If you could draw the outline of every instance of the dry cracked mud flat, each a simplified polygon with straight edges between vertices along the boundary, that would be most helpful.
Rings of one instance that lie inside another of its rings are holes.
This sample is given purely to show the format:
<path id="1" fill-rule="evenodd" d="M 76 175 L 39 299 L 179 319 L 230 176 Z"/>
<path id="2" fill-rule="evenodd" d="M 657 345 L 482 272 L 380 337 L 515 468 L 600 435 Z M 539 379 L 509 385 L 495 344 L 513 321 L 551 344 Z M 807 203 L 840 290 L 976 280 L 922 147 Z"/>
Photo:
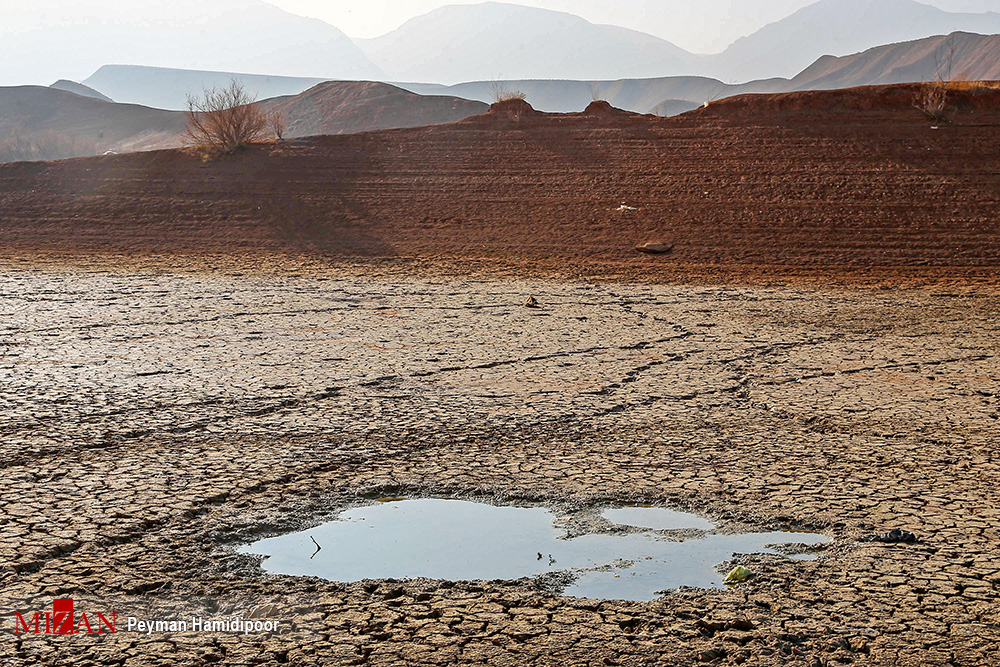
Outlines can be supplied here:
<path id="1" fill-rule="evenodd" d="M 996 291 L 660 286 L 537 280 L 374 276 L 342 268 L 298 275 L 132 272 L 8 266 L 0 278 L 0 391 L 3 505 L 0 514 L 0 665 L 665 665 L 699 663 L 762 665 L 985 665 L 1000 662 L 998 524 L 998 306 Z M 526 500 L 574 507 L 634 500 L 707 513 L 729 527 L 813 527 L 834 539 L 819 559 L 805 563 L 768 555 L 743 558 L 757 577 L 728 591 L 679 590 L 649 603 L 561 598 L 531 582 L 373 581 L 347 584 L 266 574 L 231 545 L 311 524 L 364 497 L 446 495 L 487 500 Z M 74 598 L 78 610 L 118 612 L 119 632 L 98 636 L 14 635 L 15 613 L 50 610 L 53 598 Z M 140 633 L 123 629 L 119 619 L 250 616 L 281 621 L 278 633 Z M 919 535 L 917 544 L 879 544 L 860 539 L 899 526 Z M 541 308 L 521 306 L 533 294 Z"/>

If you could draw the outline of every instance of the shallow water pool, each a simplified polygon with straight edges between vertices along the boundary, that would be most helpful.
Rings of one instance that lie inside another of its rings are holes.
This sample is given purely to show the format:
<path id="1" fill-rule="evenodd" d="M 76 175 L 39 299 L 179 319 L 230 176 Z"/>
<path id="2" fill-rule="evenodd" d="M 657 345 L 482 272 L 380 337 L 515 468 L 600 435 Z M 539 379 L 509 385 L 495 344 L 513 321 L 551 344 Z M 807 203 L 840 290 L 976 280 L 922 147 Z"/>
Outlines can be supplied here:
<path id="1" fill-rule="evenodd" d="M 582 516 L 558 516 L 544 507 L 499 506 L 451 499 L 405 499 L 344 510 L 334 521 L 300 532 L 264 539 L 241 548 L 240 552 L 267 555 L 262 567 L 270 573 L 315 576 L 348 583 L 368 579 L 423 577 L 450 580 L 509 580 L 541 575 L 566 574 L 565 595 L 591 598 L 647 600 L 657 597 L 658 592 L 684 586 L 720 588 L 724 577 L 715 567 L 738 553 L 779 553 L 768 546 L 782 544 L 816 545 L 829 540 L 819 533 L 781 532 L 738 534 L 714 534 L 714 524 L 700 516 L 651 507 L 622 507 Z"/>

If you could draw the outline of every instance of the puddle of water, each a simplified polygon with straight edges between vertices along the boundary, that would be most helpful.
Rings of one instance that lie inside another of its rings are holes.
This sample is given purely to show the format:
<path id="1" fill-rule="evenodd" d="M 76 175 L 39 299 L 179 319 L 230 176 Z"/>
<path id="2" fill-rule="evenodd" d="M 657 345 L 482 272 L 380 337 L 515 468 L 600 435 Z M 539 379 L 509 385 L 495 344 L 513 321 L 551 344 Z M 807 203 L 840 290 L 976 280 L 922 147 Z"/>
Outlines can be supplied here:
<path id="1" fill-rule="evenodd" d="M 686 529 L 709 530 L 715 528 L 715 524 L 708 520 L 692 514 L 665 509 L 645 506 L 630 506 L 622 508 L 607 509 L 602 512 L 601 516 L 613 524 L 658 530 L 671 530 Z"/>
<path id="2" fill-rule="evenodd" d="M 577 578 L 563 592 L 570 596 L 608 599 L 651 600 L 658 592 L 683 585 L 721 589 L 723 577 L 714 567 L 737 553 L 778 553 L 765 545 L 794 543 L 817 544 L 829 541 L 821 534 L 777 532 L 735 535 L 710 534 L 713 524 L 700 517 L 657 508 L 633 507 L 604 510 L 602 518 L 619 526 L 603 523 L 604 530 L 567 538 L 563 526 L 568 522 L 542 507 L 501 507 L 459 500 L 417 499 L 378 503 L 341 512 L 336 520 L 302 532 L 264 539 L 241 548 L 240 552 L 267 555 L 262 566 L 270 573 L 319 577 L 344 582 L 388 578 L 401 579 L 419 577 L 452 580 L 507 580 L 568 571 Z M 671 538 L 667 530 L 686 529 L 683 541 Z M 601 530 L 600 519 L 592 530 Z M 621 526 L 633 527 L 623 532 Z"/>

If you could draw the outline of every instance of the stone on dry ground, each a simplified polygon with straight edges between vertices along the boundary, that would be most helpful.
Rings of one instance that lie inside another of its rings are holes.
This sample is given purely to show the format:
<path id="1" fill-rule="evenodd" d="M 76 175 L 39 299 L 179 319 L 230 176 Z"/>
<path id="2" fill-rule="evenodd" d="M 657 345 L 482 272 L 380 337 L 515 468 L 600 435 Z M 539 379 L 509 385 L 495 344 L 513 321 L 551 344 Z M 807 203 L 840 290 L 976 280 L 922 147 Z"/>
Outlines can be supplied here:
<path id="1" fill-rule="evenodd" d="M 532 280 L 393 279 L 332 270 L 326 275 L 124 274 L 96 270 L 6 270 L 0 279 L 0 450 L 3 478 L 0 517 L 0 665 L 331 665 L 448 664 L 541 665 L 775 664 L 982 665 L 1000 662 L 998 402 L 1000 379 L 997 292 L 649 286 Z M 730 591 L 683 590 L 649 603 L 571 599 L 547 593 L 530 582 L 379 581 L 347 584 L 263 574 L 255 561 L 226 545 L 308 525 L 365 496 L 444 494 L 492 500 L 526 499 L 568 507 L 637 500 L 708 512 L 729 527 L 810 526 L 836 538 L 820 559 L 808 562 L 761 556 L 743 557 L 757 577 Z M 117 610 L 122 617 L 263 615 L 283 621 L 275 634 L 119 633 L 97 637 L 13 636 L 14 612 L 50 609 L 53 597 L 74 597 L 79 610 Z M 858 538 L 895 527 L 913 530 L 922 540 L 913 546 L 865 543 Z M 527 295 L 536 295 L 541 309 L 523 308 Z"/>

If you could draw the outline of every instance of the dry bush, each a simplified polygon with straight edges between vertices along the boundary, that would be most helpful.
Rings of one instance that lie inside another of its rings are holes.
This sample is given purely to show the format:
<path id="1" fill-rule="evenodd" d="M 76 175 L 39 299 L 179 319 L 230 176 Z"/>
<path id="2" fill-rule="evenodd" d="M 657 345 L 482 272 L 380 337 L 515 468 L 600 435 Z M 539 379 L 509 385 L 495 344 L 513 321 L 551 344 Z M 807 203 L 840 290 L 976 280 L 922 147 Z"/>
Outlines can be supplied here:
<path id="1" fill-rule="evenodd" d="M 267 122 L 271 129 L 275 137 L 278 141 L 282 141 L 287 126 L 285 114 L 279 110 L 275 109 L 266 114 Z"/>
<path id="2" fill-rule="evenodd" d="M 527 97 L 525 93 L 512 87 L 510 82 L 493 80 L 490 85 L 490 90 L 494 104 L 512 100 L 523 100 Z"/>
<path id="3" fill-rule="evenodd" d="M 948 37 L 943 46 L 934 56 L 937 74 L 935 81 L 924 83 L 914 98 L 913 105 L 933 121 L 937 122 L 945 120 L 947 115 L 949 90 L 952 84 L 954 62 L 956 51 L 956 47 L 953 37 Z"/>
<path id="4" fill-rule="evenodd" d="M 231 153 L 263 138 L 268 128 L 268 118 L 254 97 L 248 94 L 241 83 L 233 79 L 228 87 L 205 90 L 202 97 L 188 96 L 187 127 L 184 139 L 187 144 L 203 147 L 216 152 Z"/>
<path id="5" fill-rule="evenodd" d="M 947 38 L 942 46 L 934 55 L 937 73 L 935 82 L 925 82 L 914 98 L 913 105 L 934 122 L 946 121 L 953 108 L 949 108 L 948 102 L 950 93 L 978 93 L 1000 89 L 1000 82 L 970 80 L 965 73 L 954 76 L 954 70 L 957 48 L 953 34 Z"/>
<path id="6" fill-rule="evenodd" d="M 964 97 L 1000 90 L 1000 82 L 994 81 L 971 81 L 963 78 L 953 80 L 929 82 L 923 85 L 915 96 L 913 105 L 933 121 L 938 122 L 947 120 L 956 110 L 955 105 L 949 105 L 949 100 L 953 99 L 953 95 L 957 94 L 960 100 Z"/>
<path id="7" fill-rule="evenodd" d="M 948 84 L 944 82 L 925 83 L 914 98 L 913 105 L 933 121 L 941 121 L 945 119 L 947 115 L 948 105 Z"/>

